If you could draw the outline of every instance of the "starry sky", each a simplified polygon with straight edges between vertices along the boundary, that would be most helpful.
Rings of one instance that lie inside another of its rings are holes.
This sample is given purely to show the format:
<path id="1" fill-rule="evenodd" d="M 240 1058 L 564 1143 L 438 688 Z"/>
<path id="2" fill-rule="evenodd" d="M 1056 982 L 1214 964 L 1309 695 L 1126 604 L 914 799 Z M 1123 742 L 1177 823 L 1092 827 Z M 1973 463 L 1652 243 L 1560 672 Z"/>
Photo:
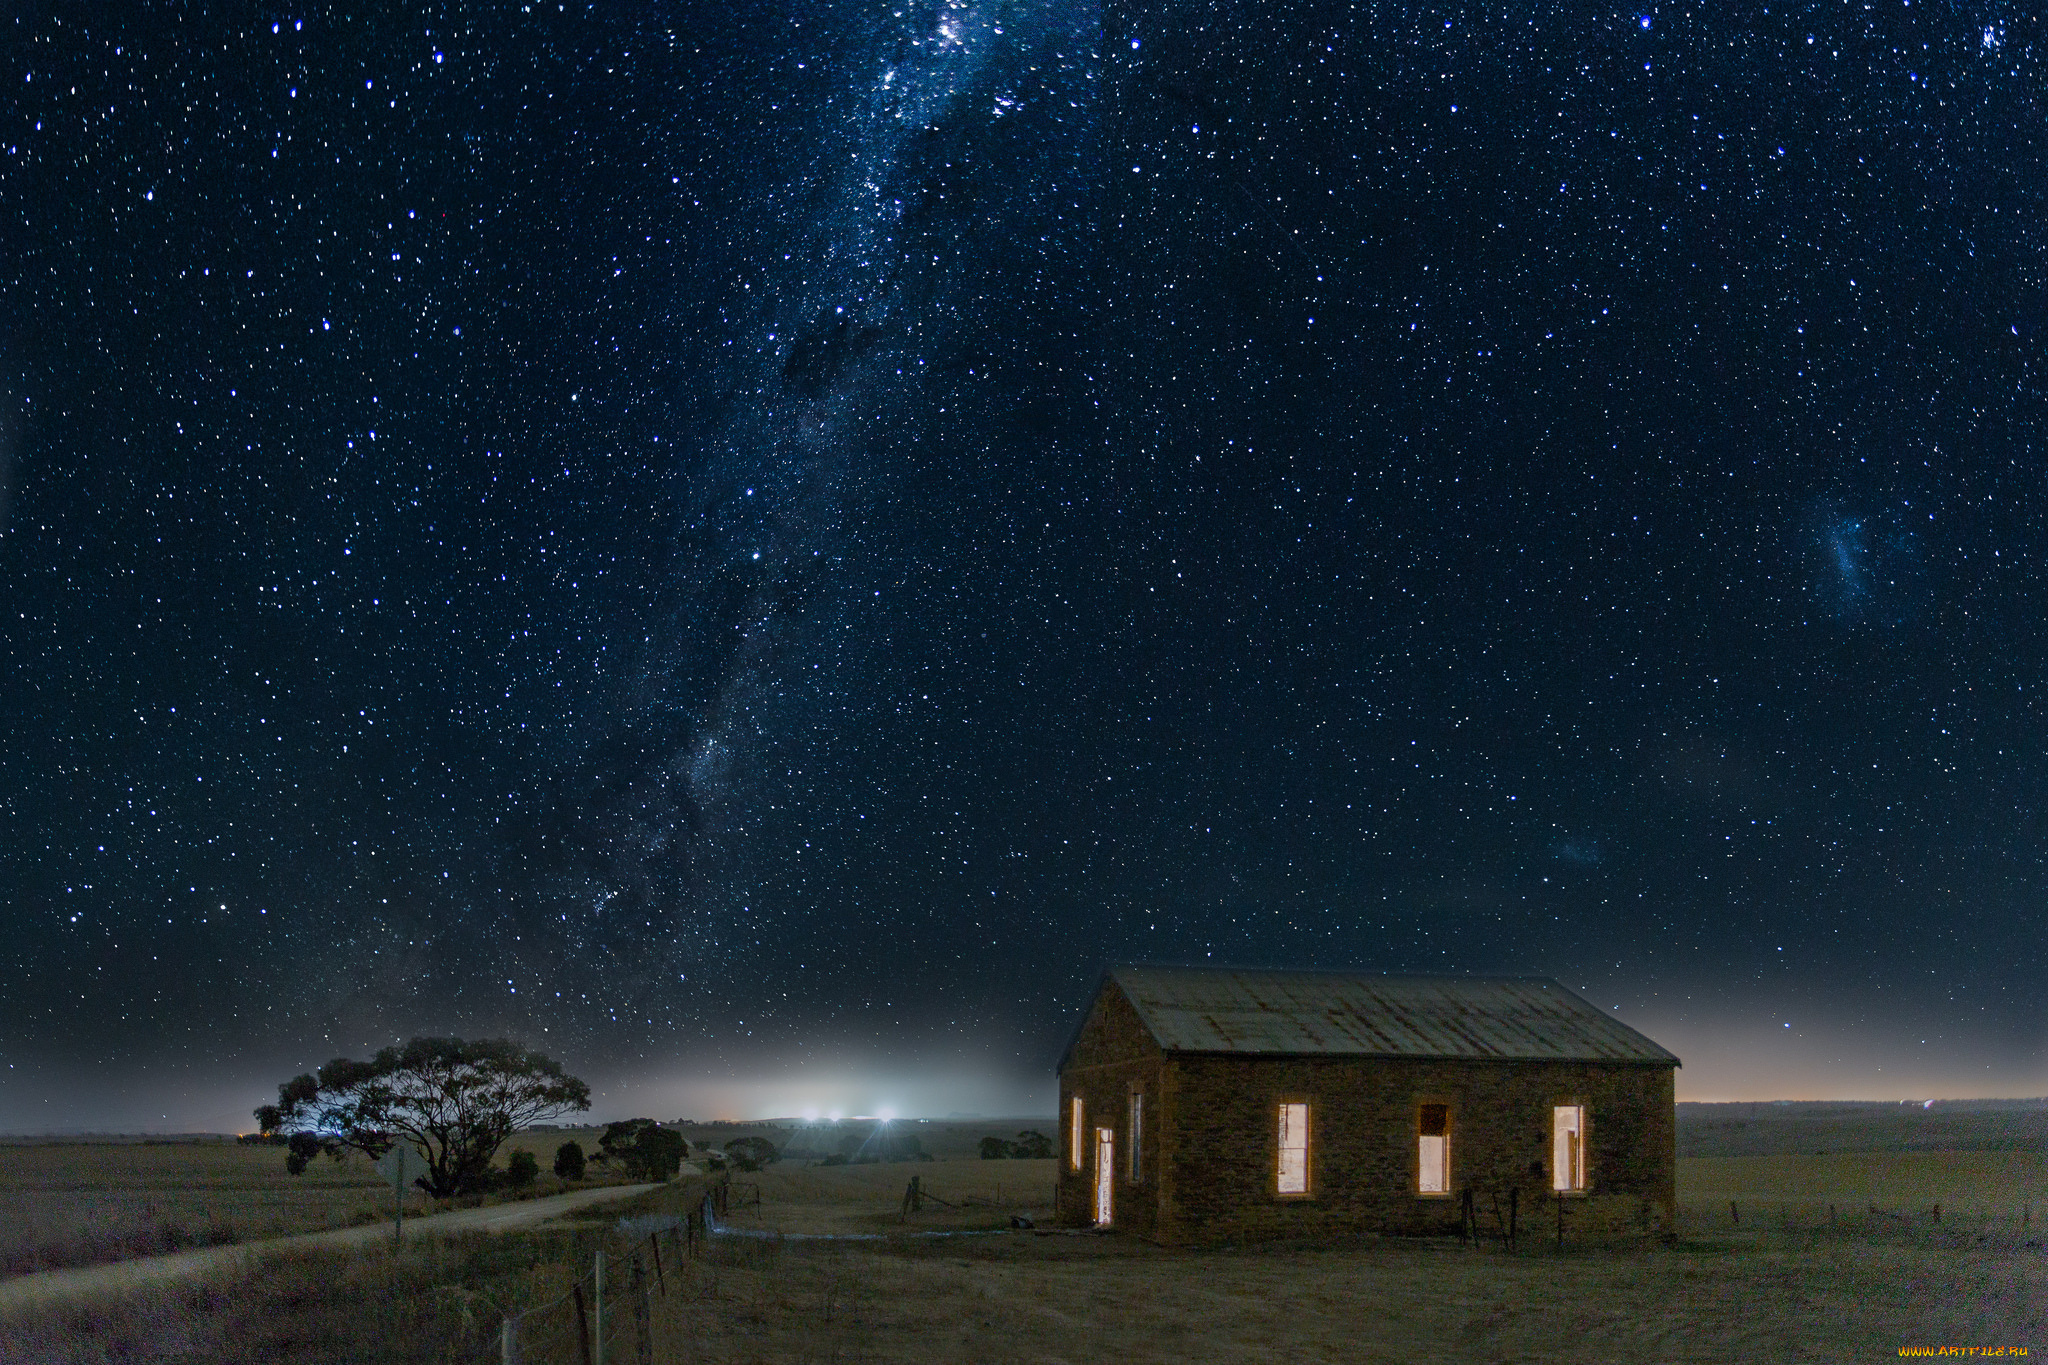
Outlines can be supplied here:
<path id="1" fill-rule="evenodd" d="M 954 0 L 16 6 L 0 54 L 0 1128 L 233 1127 L 291 1071 L 419 1033 L 514 1034 L 594 1080 L 603 1113 L 1032 1112 L 1101 967 L 1136 960 L 1554 975 L 1682 1055 L 1680 1098 L 2043 1094 L 2048 1075 L 2041 1015 L 2048 507 L 2041 344 L 2048 319 L 2048 117 L 2039 19 L 2003 0 L 1627 7 Z"/>

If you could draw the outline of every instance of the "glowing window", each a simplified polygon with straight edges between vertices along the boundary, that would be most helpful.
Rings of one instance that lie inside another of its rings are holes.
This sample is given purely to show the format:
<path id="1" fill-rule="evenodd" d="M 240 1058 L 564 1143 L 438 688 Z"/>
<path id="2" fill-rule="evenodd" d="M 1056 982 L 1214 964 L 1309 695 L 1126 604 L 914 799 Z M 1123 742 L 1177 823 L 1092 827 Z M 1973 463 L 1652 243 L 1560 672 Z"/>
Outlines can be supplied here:
<path id="1" fill-rule="evenodd" d="M 1449 1193 L 1448 1106 L 1440 1104 L 1423 1104 L 1419 1112 L 1419 1190 L 1423 1193 Z"/>
<path id="2" fill-rule="evenodd" d="M 1101 1228 L 1112 1224 L 1112 1178 L 1115 1161 L 1113 1129 L 1105 1128 L 1096 1129 L 1095 1224 Z"/>
<path id="3" fill-rule="evenodd" d="M 1078 1096 L 1071 1099 L 1070 1134 L 1070 1166 L 1077 1171 L 1082 1168 L 1084 1153 L 1084 1101 Z"/>
<path id="4" fill-rule="evenodd" d="M 1143 1121 L 1143 1092 L 1133 1090 L 1129 1096 L 1129 1180 L 1133 1183 L 1139 1182 L 1142 1174 L 1140 1156 Z"/>
<path id="5" fill-rule="evenodd" d="M 1277 1191 L 1283 1195 L 1306 1194 L 1308 1189 L 1308 1130 L 1309 1106 L 1305 1103 L 1283 1103 L 1278 1106 L 1278 1146 Z"/>
<path id="6" fill-rule="evenodd" d="M 1577 1191 L 1586 1189 L 1585 1150 L 1585 1111 L 1582 1105 L 1555 1106 L 1553 1113 L 1553 1188 L 1558 1191 Z"/>

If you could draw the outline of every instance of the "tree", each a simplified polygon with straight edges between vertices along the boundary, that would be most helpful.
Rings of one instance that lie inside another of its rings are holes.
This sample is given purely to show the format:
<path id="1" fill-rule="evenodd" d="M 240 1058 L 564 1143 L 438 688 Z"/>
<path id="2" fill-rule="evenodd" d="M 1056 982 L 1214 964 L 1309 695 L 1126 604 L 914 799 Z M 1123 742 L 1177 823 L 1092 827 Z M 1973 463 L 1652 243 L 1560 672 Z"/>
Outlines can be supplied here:
<path id="1" fill-rule="evenodd" d="M 1047 1136 L 1035 1130 L 1026 1130 L 1019 1133 L 1016 1141 L 1009 1145 L 1009 1155 L 1019 1159 L 1050 1159 L 1055 1155 L 1052 1142 Z"/>
<path id="2" fill-rule="evenodd" d="M 1010 1155 L 1010 1144 L 998 1136 L 988 1135 L 980 1139 L 979 1152 L 981 1159 L 986 1160 L 1004 1159 Z"/>
<path id="3" fill-rule="evenodd" d="M 532 1186 L 538 1177 L 539 1169 L 538 1161 L 532 1152 L 522 1148 L 514 1151 L 508 1159 L 505 1175 L 506 1184 L 512 1189 L 522 1189 Z"/>
<path id="4" fill-rule="evenodd" d="M 637 1118 L 609 1124 L 599 1139 L 601 1151 L 596 1160 L 607 1162 L 617 1161 L 630 1178 L 651 1182 L 669 1180 L 677 1174 L 687 1144 L 680 1135 L 651 1119 Z"/>
<path id="5" fill-rule="evenodd" d="M 254 1111 L 263 1132 L 293 1135 L 288 1169 L 299 1174 L 312 1154 L 324 1153 L 339 1162 L 352 1150 L 377 1159 L 400 1141 L 412 1142 L 425 1156 L 429 1170 L 417 1183 L 437 1199 L 484 1187 L 496 1149 L 516 1130 L 572 1111 L 589 1109 L 589 1087 L 548 1058 L 510 1041 L 416 1038 L 403 1047 L 383 1048 L 370 1062 L 336 1058 L 314 1075 L 302 1075 L 279 1086 L 279 1102 Z"/>
<path id="6" fill-rule="evenodd" d="M 581 1144 L 571 1139 L 561 1144 L 554 1158 L 553 1171 L 560 1178 L 567 1180 L 583 1180 L 586 1169 L 586 1157 Z"/>
<path id="7" fill-rule="evenodd" d="M 724 1149 L 726 1156 L 743 1170 L 748 1171 L 756 1170 L 779 1159 L 779 1153 L 773 1142 L 764 1136 L 748 1135 L 727 1142 Z"/>

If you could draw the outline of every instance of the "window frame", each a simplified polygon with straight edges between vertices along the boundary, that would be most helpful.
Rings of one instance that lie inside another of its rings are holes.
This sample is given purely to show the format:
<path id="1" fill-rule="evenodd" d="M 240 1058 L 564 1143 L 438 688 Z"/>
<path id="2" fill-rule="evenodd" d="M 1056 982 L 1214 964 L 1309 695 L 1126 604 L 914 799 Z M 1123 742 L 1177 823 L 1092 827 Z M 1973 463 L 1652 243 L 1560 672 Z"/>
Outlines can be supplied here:
<path id="1" fill-rule="evenodd" d="M 1269 1164 L 1273 1182 L 1271 1188 L 1276 1199 L 1287 1201 L 1309 1200 L 1316 1197 L 1315 1164 L 1315 1105 L 1311 1096 L 1294 1093 L 1276 1096 L 1270 1110 L 1274 1117 L 1274 1144 Z M 1300 1108 L 1302 1187 L 1299 1191 L 1282 1189 L 1284 1153 L 1289 1149 L 1282 1146 L 1289 1121 L 1287 1110 Z"/>
<path id="2" fill-rule="evenodd" d="M 1087 1133 L 1085 1121 L 1085 1102 L 1079 1094 L 1073 1094 L 1069 1102 L 1069 1170 L 1077 1173 L 1084 1169 Z"/>
<path id="3" fill-rule="evenodd" d="M 1565 1197 L 1584 1196 L 1590 1192 L 1590 1122 L 1589 1107 L 1581 1097 L 1567 1097 L 1553 1101 L 1551 1140 L 1551 1195 Z M 1578 1158 L 1577 1183 L 1560 1186 L 1557 1162 L 1558 1116 L 1568 1110 L 1575 1110 L 1577 1114 L 1577 1140 Z"/>
<path id="4" fill-rule="evenodd" d="M 1134 1084 L 1129 1091 L 1127 1105 L 1127 1136 L 1129 1151 L 1126 1163 L 1126 1182 L 1135 1185 L 1143 1183 L 1144 1174 L 1141 1156 L 1144 1123 L 1145 1093 L 1142 1086 Z"/>
<path id="5" fill-rule="evenodd" d="M 1412 1191 L 1416 1197 L 1426 1199 L 1452 1199 L 1455 1186 L 1453 1175 L 1455 1156 L 1456 1115 L 1455 1107 L 1449 1098 L 1425 1095 L 1416 1099 L 1413 1121 L 1414 1143 L 1411 1149 L 1415 1159 Z M 1442 1189 L 1424 1189 L 1423 1141 L 1430 1137 L 1439 1137 L 1442 1143 L 1441 1171 Z M 1424 1113 L 1433 1107 L 1443 1111 L 1443 1132 L 1439 1134 L 1425 1133 Z"/>

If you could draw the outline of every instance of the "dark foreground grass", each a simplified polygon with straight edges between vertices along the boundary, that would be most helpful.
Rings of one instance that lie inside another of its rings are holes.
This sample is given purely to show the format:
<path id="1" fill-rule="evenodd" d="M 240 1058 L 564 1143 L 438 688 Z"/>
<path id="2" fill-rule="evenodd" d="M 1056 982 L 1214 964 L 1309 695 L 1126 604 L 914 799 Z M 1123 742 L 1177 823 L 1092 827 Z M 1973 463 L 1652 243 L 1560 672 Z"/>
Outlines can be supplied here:
<path id="1" fill-rule="evenodd" d="M 527 1365 L 577 1365 L 576 1317 L 561 1297 L 607 1251 L 610 1360 L 632 1361 L 638 1333 L 629 1257 L 640 1251 L 652 1360 L 700 1365 L 960 1365 L 964 1362 L 1270 1362 L 1601 1361 L 1619 1364 L 1896 1359 L 1904 1346 L 2048 1347 L 2048 1252 L 2036 1227 L 2018 1219 L 1750 1219 L 1730 1228 L 1687 1219 L 1676 1242 L 1557 1248 L 1529 1229 L 1519 1250 L 1417 1238 L 1173 1251 L 1126 1237 L 1057 1232 L 932 1238 L 892 1216 L 883 1240 L 803 1240 L 798 1224 L 833 1225 L 836 1193 L 849 1215 L 872 1216 L 879 1189 L 859 1171 L 769 1172 L 736 1190 L 730 1220 L 758 1237 L 717 1239 L 692 1259 L 665 1238 L 658 1280 L 646 1234 L 629 1243 L 617 1230 L 617 1207 L 579 1227 L 360 1251 L 279 1255 L 192 1287 L 132 1293 L 0 1320 L 0 1361 L 47 1362 L 485 1362 L 495 1359 L 503 1317 L 523 1311 Z M 630 1213 L 670 1213 L 691 1206 L 702 1186 L 691 1182 L 644 1196 Z"/>
<path id="2" fill-rule="evenodd" d="M 20 1311 L 0 1322 L 0 1362 L 45 1365 L 99 1365 L 103 1362 L 274 1362 L 278 1365 L 334 1365 L 339 1362 L 388 1362 L 403 1365 L 490 1359 L 504 1314 L 559 1295 L 606 1234 L 596 1227 L 531 1234 L 424 1239 L 401 1250 L 389 1247 L 273 1253 L 199 1282 L 119 1292 L 97 1299 Z"/>

